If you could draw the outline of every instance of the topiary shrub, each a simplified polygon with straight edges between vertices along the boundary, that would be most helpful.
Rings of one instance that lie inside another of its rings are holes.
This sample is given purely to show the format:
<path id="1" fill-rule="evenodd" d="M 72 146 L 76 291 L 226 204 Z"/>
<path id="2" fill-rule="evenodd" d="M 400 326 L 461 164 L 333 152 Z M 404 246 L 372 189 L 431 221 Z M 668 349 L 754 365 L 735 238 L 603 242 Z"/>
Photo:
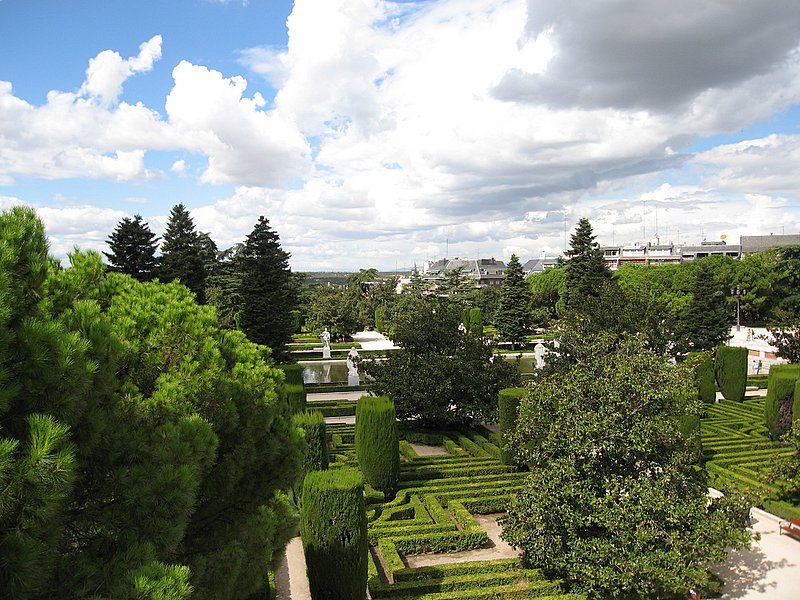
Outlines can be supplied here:
<path id="1" fill-rule="evenodd" d="M 302 431 L 302 436 L 305 442 L 303 448 L 303 459 L 296 480 L 296 496 L 301 497 L 304 476 L 313 471 L 327 470 L 329 463 L 329 458 L 326 427 L 323 413 L 317 411 L 307 411 L 293 415 L 293 424 Z"/>
<path id="2" fill-rule="evenodd" d="M 775 365 L 771 367 L 768 377 L 768 388 L 764 406 L 765 422 L 772 440 L 776 441 L 790 428 L 793 418 L 800 418 L 800 390 L 798 384 L 800 380 L 800 365 L 789 364 L 785 365 Z"/>
<path id="3" fill-rule="evenodd" d="M 729 400 L 741 402 L 744 398 L 746 386 L 748 349 L 743 347 L 718 346 L 714 364 L 714 372 L 717 384 L 724 398 Z"/>
<path id="4" fill-rule="evenodd" d="M 687 362 L 693 367 L 695 384 L 699 398 L 703 403 L 712 404 L 716 401 L 716 383 L 713 358 L 711 352 L 691 352 L 687 358 Z"/>
<path id="5" fill-rule="evenodd" d="M 284 371 L 285 377 L 283 388 L 287 403 L 292 413 L 299 413 L 305 410 L 307 394 L 305 388 L 303 376 L 303 366 L 296 364 L 286 364 L 279 367 Z"/>
<path id="6" fill-rule="evenodd" d="M 499 411 L 499 421 L 501 440 L 501 461 L 506 465 L 514 465 L 513 452 L 507 445 L 507 436 L 515 427 L 519 405 L 522 399 L 528 393 L 526 388 L 515 387 L 511 388 L 500 389 L 498 401 Z"/>
<path id="7" fill-rule="evenodd" d="M 399 459 L 399 437 L 394 404 L 387 396 L 363 396 L 356 402 L 355 447 L 359 467 L 366 481 L 374 488 L 383 492 L 390 497 L 395 491 L 399 477 L 400 464 Z"/>
<path id="8" fill-rule="evenodd" d="M 306 475 L 303 487 L 303 501 L 301 511 L 301 536 L 304 549 L 311 595 L 314 600 L 364 600 L 366 592 L 368 557 L 367 526 L 363 479 L 358 471 L 346 468 L 336 470 L 314 471 Z"/>

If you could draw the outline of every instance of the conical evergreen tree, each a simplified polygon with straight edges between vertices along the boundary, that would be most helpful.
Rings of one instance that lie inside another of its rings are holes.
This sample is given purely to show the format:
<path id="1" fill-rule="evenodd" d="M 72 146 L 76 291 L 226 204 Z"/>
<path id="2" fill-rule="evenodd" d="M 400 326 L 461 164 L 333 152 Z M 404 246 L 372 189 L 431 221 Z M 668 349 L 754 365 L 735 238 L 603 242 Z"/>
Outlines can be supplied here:
<path id="1" fill-rule="evenodd" d="M 693 351 L 709 350 L 725 342 L 729 336 L 731 315 L 728 309 L 723 284 L 714 275 L 714 270 L 709 260 L 701 259 L 697 264 L 692 291 L 692 297 L 690 301 L 679 315 L 676 330 L 676 344 L 678 352 L 685 353 Z"/>
<path id="2" fill-rule="evenodd" d="M 292 338 L 292 321 L 291 312 L 297 305 L 297 296 L 288 261 L 290 255 L 281 248 L 278 234 L 270 228 L 268 219 L 261 216 L 251 233 L 247 237 L 244 248 L 237 259 L 237 270 L 240 275 L 241 327 L 251 341 L 270 347 L 276 360 L 281 360 L 287 357 L 286 346 Z"/>
<path id="3" fill-rule="evenodd" d="M 604 261 L 602 252 L 596 242 L 589 219 L 581 218 L 575 231 L 571 237 L 571 248 L 566 253 L 569 258 L 566 266 L 565 299 L 565 306 L 568 311 L 579 311 L 583 310 L 586 300 L 597 296 L 604 282 L 611 280 L 611 273 Z"/>
<path id="4" fill-rule="evenodd" d="M 205 266 L 203 245 L 190 215 L 183 204 L 177 204 L 171 212 L 163 238 L 160 274 L 160 278 L 164 282 L 178 280 L 195 294 L 198 302 L 204 303 L 205 297 L 206 265 Z"/>
<path id="5" fill-rule="evenodd" d="M 126 217 L 121 220 L 112 234 L 108 238 L 107 243 L 111 252 L 103 252 L 110 262 L 112 270 L 130 275 L 139 281 L 150 281 L 155 277 L 158 266 L 158 261 L 155 256 L 157 245 L 157 238 L 147 224 L 138 213 L 133 219 Z"/>
<path id="6" fill-rule="evenodd" d="M 524 279 L 524 273 L 521 263 L 516 255 L 512 255 L 505 271 L 505 278 L 502 286 L 497 315 L 494 323 L 504 339 L 512 342 L 512 349 L 529 332 L 531 321 L 530 290 Z"/>

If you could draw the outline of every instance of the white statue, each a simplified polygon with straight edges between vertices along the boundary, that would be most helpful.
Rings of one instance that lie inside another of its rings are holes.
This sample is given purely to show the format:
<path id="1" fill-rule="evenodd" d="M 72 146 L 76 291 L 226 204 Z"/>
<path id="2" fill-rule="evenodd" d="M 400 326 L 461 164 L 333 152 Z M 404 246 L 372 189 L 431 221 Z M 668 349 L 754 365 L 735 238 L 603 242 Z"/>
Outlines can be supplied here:
<path id="1" fill-rule="evenodd" d="M 326 327 L 321 334 L 319 336 L 323 345 L 323 348 L 330 348 L 330 334 L 327 329 Z"/>
<path id="2" fill-rule="evenodd" d="M 322 350 L 322 355 L 323 359 L 331 359 L 330 338 L 330 334 L 326 327 L 319 336 L 322 342 L 323 347 Z"/>
<path id="3" fill-rule="evenodd" d="M 348 354 L 347 361 L 348 375 L 357 375 L 358 373 L 357 362 L 359 358 L 358 352 L 355 347 L 352 347 Z"/>
<path id="4" fill-rule="evenodd" d="M 358 371 L 358 364 L 359 356 L 355 347 L 352 347 L 348 354 L 346 363 L 348 370 L 348 386 L 358 386 L 360 383 L 360 379 Z"/>

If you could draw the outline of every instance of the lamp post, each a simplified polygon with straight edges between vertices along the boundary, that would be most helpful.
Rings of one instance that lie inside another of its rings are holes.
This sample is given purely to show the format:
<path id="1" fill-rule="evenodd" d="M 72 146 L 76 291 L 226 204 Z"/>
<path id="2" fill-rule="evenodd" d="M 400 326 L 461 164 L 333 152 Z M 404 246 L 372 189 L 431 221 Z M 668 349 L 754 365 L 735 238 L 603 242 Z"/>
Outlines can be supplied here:
<path id="1" fill-rule="evenodd" d="M 738 287 L 735 289 L 731 289 L 731 296 L 736 299 L 737 313 L 737 322 L 736 329 L 738 333 L 740 330 L 740 300 L 746 295 L 747 291 Z"/>

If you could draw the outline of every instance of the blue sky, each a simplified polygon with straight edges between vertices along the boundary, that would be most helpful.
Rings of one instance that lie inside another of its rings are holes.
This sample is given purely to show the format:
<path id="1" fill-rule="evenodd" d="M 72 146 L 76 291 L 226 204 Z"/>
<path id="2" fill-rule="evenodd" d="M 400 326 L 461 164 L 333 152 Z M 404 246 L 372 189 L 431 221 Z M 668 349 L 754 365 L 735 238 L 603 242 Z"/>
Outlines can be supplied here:
<path id="1" fill-rule="evenodd" d="M 800 231 L 800 15 L 794 0 L 738 0 L 726 3 L 550 0 L 441 0 L 386 2 L 377 0 L 217 1 L 212 0 L 118 1 L 0 0 L 0 210 L 19 203 L 35 207 L 46 225 L 53 253 L 62 257 L 73 245 L 100 250 L 120 219 L 138 213 L 160 234 L 172 206 L 181 201 L 222 249 L 243 239 L 262 214 L 269 218 L 298 270 L 404 267 L 444 256 L 535 257 L 562 251 L 565 217 L 570 229 L 582 216 L 591 219 L 600 242 L 681 241 Z"/>

